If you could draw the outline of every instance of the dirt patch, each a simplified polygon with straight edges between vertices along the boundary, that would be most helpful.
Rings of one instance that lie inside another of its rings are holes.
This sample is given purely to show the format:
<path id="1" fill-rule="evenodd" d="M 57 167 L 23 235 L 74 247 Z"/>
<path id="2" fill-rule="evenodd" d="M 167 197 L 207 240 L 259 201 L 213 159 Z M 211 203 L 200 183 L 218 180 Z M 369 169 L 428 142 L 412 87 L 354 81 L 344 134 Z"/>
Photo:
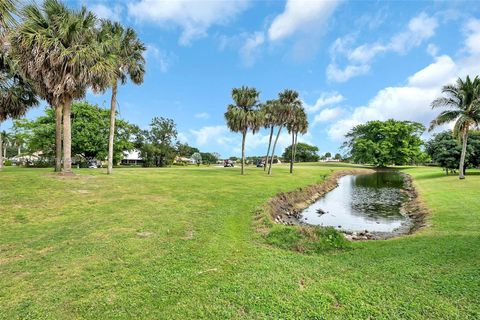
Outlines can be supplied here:
<path id="1" fill-rule="evenodd" d="M 325 181 L 319 184 L 312 185 L 289 192 L 279 194 L 268 201 L 267 209 L 270 216 L 276 223 L 286 225 L 305 225 L 300 220 L 302 211 L 310 205 L 338 186 L 338 179 L 347 175 L 368 174 L 376 171 L 369 169 L 355 169 L 353 170 L 346 170 L 336 171 L 326 178 Z M 386 239 L 405 234 L 410 234 L 426 226 L 425 218 L 428 214 L 428 210 L 419 199 L 417 191 L 413 186 L 412 179 L 408 174 L 402 173 L 404 177 L 404 188 L 401 190 L 406 194 L 407 198 L 402 207 L 402 213 L 409 217 L 409 221 L 395 232 L 383 233 L 372 233 L 367 231 L 358 233 L 346 231 L 342 231 L 348 240 L 365 240 Z"/>

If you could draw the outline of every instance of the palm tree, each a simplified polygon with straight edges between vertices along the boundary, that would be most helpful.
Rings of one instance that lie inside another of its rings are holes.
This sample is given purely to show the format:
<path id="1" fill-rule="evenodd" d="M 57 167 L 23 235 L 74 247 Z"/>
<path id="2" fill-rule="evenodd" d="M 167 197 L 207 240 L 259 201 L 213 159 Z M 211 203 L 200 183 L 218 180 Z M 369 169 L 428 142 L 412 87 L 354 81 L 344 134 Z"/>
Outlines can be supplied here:
<path id="1" fill-rule="evenodd" d="M 111 71 L 104 75 L 102 81 L 99 82 L 100 88 L 103 81 L 103 87 L 111 87 L 112 91 L 111 99 L 110 118 L 109 143 L 108 148 L 108 164 L 107 173 L 111 175 L 113 168 L 113 154 L 115 127 L 117 90 L 118 82 L 124 85 L 129 77 L 134 84 L 142 84 L 145 71 L 145 60 L 143 55 L 146 49 L 145 45 L 139 40 L 134 30 L 130 28 L 124 29 L 120 23 L 108 21 L 104 21 L 102 25 L 102 29 L 100 33 L 100 40 L 106 47 L 106 57 L 114 67 Z"/>
<path id="2" fill-rule="evenodd" d="M 275 116 L 276 116 L 275 112 L 279 105 L 279 101 L 277 100 L 270 100 L 261 106 L 263 117 L 263 127 L 266 129 L 270 129 L 269 142 L 267 152 L 265 159 L 264 167 L 264 171 L 266 171 L 267 165 L 269 161 L 269 157 L 274 129 L 276 122 Z"/>
<path id="3" fill-rule="evenodd" d="M 15 23 L 14 14 L 16 11 L 17 0 L 0 0 L 0 35 L 3 33 L 11 26 Z"/>
<path id="4" fill-rule="evenodd" d="M 79 10 L 71 10 L 58 0 L 45 0 L 40 8 L 35 5 L 27 5 L 21 12 L 24 20 L 17 29 L 12 39 L 13 50 L 18 59 L 19 70 L 24 77 L 30 79 L 36 92 L 51 105 L 55 108 L 56 122 L 56 171 L 60 171 L 62 146 L 62 119 L 63 121 L 63 169 L 65 173 L 71 173 L 71 104 L 73 100 L 83 98 L 88 87 L 92 85 L 96 75 L 108 72 L 112 67 L 104 57 L 104 47 L 100 45 L 97 40 L 98 31 L 96 27 L 97 21 L 94 15 L 83 7 Z"/>
<path id="5" fill-rule="evenodd" d="M 292 136 L 291 152 L 290 167 L 290 173 L 293 173 L 293 165 L 295 161 L 296 149 L 298 137 L 298 134 L 305 134 L 308 129 L 308 120 L 304 108 L 300 105 L 296 105 L 293 109 L 290 117 L 288 121 L 287 126 L 288 131 Z"/>
<path id="6" fill-rule="evenodd" d="M 276 124 L 278 127 L 276 138 L 273 145 L 272 151 L 272 155 L 270 159 L 268 174 L 271 175 L 272 171 L 273 158 L 274 158 L 276 146 L 283 127 L 286 126 L 294 108 L 301 106 L 301 102 L 298 92 L 293 90 L 285 89 L 283 92 L 279 93 L 279 106 L 275 113 Z"/>
<path id="7" fill-rule="evenodd" d="M 242 132 L 242 153 L 241 174 L 244 175 L 245 155 L 245 141 L 248 130 L 252 130 L 254 135 L 260 128 L 262 123 L 262 117 L 261 112 L 258 107 L 258 102 L 259 92 L 254 88 L 243 86 L 240 88 L 236 88 L 232 89 L 232 98 L 236 104 L 231 104 L 227 107 L 227 111 L 224 115 L 229 129 L 234 132 Z"/>
<path id="8" fill-rule="evenodd" d="M 442 92 L 446 96 L 438 98 L 432 102 L 432 108 L 448 108 L 441 112 L 431 123 L 429 131 L 433 130 L 435 127 L 455 121 L 453 133 L 462 143 L 462 149 L 459 167 L 459 179 L 465 179 L 465 170 L 464 166 L 469 130 L 472 126 L 478 126 L 480 122 L 480 79 L 477 75 L 472 81 L 468 75 L 465 80 L 458 78 L 454 85 L 447 85 L 442 88 Z"/>

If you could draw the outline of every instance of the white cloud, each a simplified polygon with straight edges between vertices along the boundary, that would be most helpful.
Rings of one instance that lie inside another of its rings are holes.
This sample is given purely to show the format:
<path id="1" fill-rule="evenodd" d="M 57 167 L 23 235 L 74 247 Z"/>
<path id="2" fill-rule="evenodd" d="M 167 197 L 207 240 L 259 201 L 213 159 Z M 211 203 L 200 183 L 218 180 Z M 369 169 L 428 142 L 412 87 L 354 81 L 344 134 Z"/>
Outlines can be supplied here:
<path id="1" fill-rule="evenodd" d="M 325 92 L 320 95 L 320 96 L 313 105 L 310 105 L 305 102 L 304 103 L 305 108 L 307 112 L 315 112 L 319 110 L 321 108 L 325 106 L 336 104 L 341 102 L 344 101 L 344 97 L 340 94 L 336 92 L 325 93 Z"/>
<path id="2" fill-rule="evenodd" d="M 317 123 L 327 122 L 335 119 L 339 117 L 344 113 L 344 109 L 339 107 L 335 107 L 337 108 L 331 108 L 323 109 L 319 114 L 315 115 L 314 120 L 312 125 L 319 124 Z"/>
<path id="3" fill-rule="evenodd" d="M 99 3 L 97 4 L 89 5 L 88 9 L 92 11 L 98 18 L 103 19 L 107 19 L 115 21 L 120 21 L 121 19 L 121 15 L 123 11 L 123 7 L 122 6 L 118 4 L 107 6 L 103 4 Z"/>
<path id="4" fill-rule="evenodd" d="M 480 20 L 472 19 L 471 18 L 466 25 L 465 32 L 467 34 L 466 45 L 466 50 L 472 54 L 480 54 Z"/>
<path id="5" fill-rule="evenodd" d="M 128 8 L 129 14 L 138 20 L 154 22 L 164 27 L 176 26 L 181 28 L 182 32 L 179 40 L 180 44 L 185 45 L 190 44 L 192 40 L 206 36 L 208 29 L 214 25 L 222 25 L 227 23 L 233 19 L 248 7 L 248 0 L 224 1 L 205 1 L 183 0 L 169 1 L 171 0 L 142 0 L 138 2 L 128 4 Z"/>
<path id="6" fill-rule="evenodd" d="M 224 125 L 220 125 L 216 126 L 206 126 L 196 130 L 191 129 L 190 132 L 195 138 L 197 145 L 202 146 L 214 144 L 221 145 L 225 145 L 231 142 L 231 138 L 229 134 L 229 129 Z"/>
<path id="7" fill-rule="evenodd" d="M 177 137 L 178 141 L 180 141 L 182 143 L 186 143 L 188 142 L 188 138 L 186 134 L 182 132 L 178 132 Z"/>
<path id="8" fill-rule="evenodd" d="M 153 60 L 157 63 L 159 68 L 162 73 L 166 73 L 174 63 L 177 58 L 176 57 L 173 53 L 169 53 L 158 48 L 155 45 L 151 44 L 147 44 L 147 49 L 145 53 L 145 57 L 148 61 L 149 58 L 153 58 Z"/>
<path id="9" fill-rule="evenodd" d="M 429 16 L 424 13 L 422 13 L 410 20 L 405 30 L 392 36 L 386 43 L 376 42 L 363 44 L 354 48 L 347 47 L 353 42 L 354 38 L 351 34 L 345 37 L 336 39 L 332 45 L 330 51 L 332 60 L 326 71 L 327 77 L 330 81 L 341 82 L 347 81 L 353 77 L 368 73 L 372 60 L 381 53 L 394 52 L 399 54 L 403 54 L 420 45 L 426 40 L 433 36 L 438 25 L 437 19 Z M 342 68 L 338 66 L 336 61 L 339 56 L 344 56 L 348 62 L 346 66 Z M 430 46 L 430 50 L 435 49 Z"/>
<path id="10" fill-rule="evenodd" d="M 246 38 L 245 42 L 241 48 L 240 48 L 239 52 L 244 64 L 247 66 L 252 66 L 256 60 L 256 56 L 258 53 L 258 49 L 265 41 L 265 37 L 263 32 L 256 32 Z"/>
<path id="11" fill-rule="evenodd" d="M 478 74 L 480 70 L 478 63 L 480 57 L 480 53 L 461 58 L 455 61 L 450 57 L 446 55 L 439 56 L 429 65 L 410 76 L 404 86 L 388 87 L 381 90 L 371 99 L 367 105 L 358 107 L 352 110 L 350 115 L 332 124 L 328 129 L 328 135 L 333 140 L 339 141 L 343 140 L 344 136 L 353 126 L 373 120 L 386 120 L 392 118 L 399 120 L 405 120 L 416 121 L 428 126 L 431 120 L 437 115 L 439 111 L 431 109 L 431 102 L 437 97 L 441 95 L 441 89 L 443 85 L 451 83 L 458 77 L 464 77 L 469 74 Z"/>
<path id="12" fill-rule="evenodd" d="M 338 5 L 340 1 L 317 1 L 295 0 L 287 0 L 284 12 L 275 17 L 268 31 L 268 36 L 271 41 L 275 41 L 283 39 L 292 35 L 297 32 L 312 32 L 312 25 L 318 26 L 324 24 L 332 14 Z"/>
<path id="13" fill-rule="evenodd" d="M 430 43 L 429 45 L 428 43 L 427 49 L 427 53 L 433 57 L 436 57 L 438 54 L 439 48 L 434 44 Z"/>
<path id="14" fill-rule="evenodd" d="M 195 118 L 200 119 L 206 119 L 210 118 L 210 114 L 209 114 L 205 112 L 201 112 L 203 113 L 198 113 L 194 115 Z"/>

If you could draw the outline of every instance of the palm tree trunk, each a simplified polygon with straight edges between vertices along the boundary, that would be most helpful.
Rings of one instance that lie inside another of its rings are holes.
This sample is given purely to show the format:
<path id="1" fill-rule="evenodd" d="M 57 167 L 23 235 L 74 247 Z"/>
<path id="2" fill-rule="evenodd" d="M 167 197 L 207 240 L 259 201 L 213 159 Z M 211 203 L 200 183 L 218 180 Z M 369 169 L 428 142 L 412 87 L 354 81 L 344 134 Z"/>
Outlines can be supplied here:
<path id="1" fill-rule="evenodd" d="M 71 99 L 67 99 L 63 106 L 63 157 L 64 155 L 63 164 L 63 173 L 71 173 L 72 171 L 71 166 L 72 162 L 71 153 L 71 103 L 72 103 Z"/>
<path id="2" fill-rule="evenodd" d="M 113 168 L 113 155 L 114 135 L 115 129 L 116 111 L 116 107 L 117 85 L 117 81 L 115 81 L 112 87 L 111 107 L 110 112 L 110 129 L 109 134 L 108 157 L 108 161 L 107 174 L 112 174 Z"/>
<path id="3" fill-rule="evenodd" d="M 268 174 L 271 175 L 272 169 L 273 160 L 275 152 L 275 150 L 279 137 L 281 130 L 283 126 L 281 125 L 280 124 L 277 134 L 273 147 L 272 151 L 272 155 L 270 159 L 269 170 L 268 169 Z"/>
<path id="4" fill-rule="evenodd" d="M 272 124 L 271 128 L 269 140 L 269 144 L 268 146 L 266 158 L 265 157 L 264 171 L 266 171 L 266 169 L 268 162 L 269 156 L 271 145 L 273 135 L 274 127 Z"/>
<path id="5" fill-rule="evenodd" d="M 20 143 L 17 147 L 17 155 L 20 156 L 21 152 L 21 147 Z"/>
<path id="6" fill-rule="evenodd" d="M 3 134 L 0 130 L 0 170 L 3 169 L 3 156 L 4 158 L 3 152 L 4 148 L 3 150 Z"/>
<path id="7" fill-rule="evenodd" d="M 55 152 L 55 172 L 60 172 L 61 170 L 62 152 L 62 107 L 59 103 L 55 108 L 55 143 L 56 147 Z"/>
<path id="8" fill-rule="evenodd" d="M 464 174 L 465 170 L 464 169 L 464 165 L 466 154 L 467 143 L 468 133 L 468 128 L 466 128 L 463 133 L 462 136 L 462 150 L 460 162 L 459 167 L 459 179 L 465 179 L 465 175 Z"/>
<path id="9" fill-rule="evenodd" d="M 245 143 L 246 137 L 246 133 L 245 129 L 242 133 L 242 152 L 241 169 L 241 175 L 244 175 L 245 156 Z"/>
<path id="10" fill-rule="evenodd" d="M 298 132 L 299 131 L 295 132 L 294 150 L 293 155 L 293 162 L 295 163 L 296 158 L 297 146 L 298 136 Z"/>
<path id="11" fill-rule="evenodd" d="M 291 147 L 291 151 L 290 168 L 290 174 L 294 173 L 293 172 L 293 168 L 294 154 L 294 132 L 292 129 L 292 135 L 291 133 L 292 138 Z"/>

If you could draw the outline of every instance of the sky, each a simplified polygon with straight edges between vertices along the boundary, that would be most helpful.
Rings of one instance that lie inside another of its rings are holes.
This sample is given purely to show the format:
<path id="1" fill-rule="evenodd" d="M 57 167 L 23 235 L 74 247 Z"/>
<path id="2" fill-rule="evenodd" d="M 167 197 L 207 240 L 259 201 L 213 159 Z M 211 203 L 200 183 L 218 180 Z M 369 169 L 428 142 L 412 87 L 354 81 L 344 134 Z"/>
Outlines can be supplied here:
<path id="1" fill-rule="evenodd" d="M 221 1 L 187 0 L 136 0 L 114 1 L 72 0 L 67 2 L 73 9 L 84 5 L 99 17 L 115 20 L 134 28 L 148 48 L 145 54 L 147 62 L 144 84 L 138 86 L 129 83 L 119 88 L 118 100 L 120 117 L 147 129 L 154 116 L 173 118 L 177 125 L 178 139 L 207 152 L 218 152 L 224 157 L 241 155 L 241 136 L 228 130 L 224 118 L 227 105 L 232 102 L 230 89 L 244 85 L 258 88 L 261 101 L 277 98 L 279 92 L 287 88 L 298 91 L 308 115 L 310 126 L 308 132 L 298 140 L 319 146 L 320 153 L 341 151 L 344 134 L 354 126 L 372 120 L 395 119 L 417 121 L 427 126 L 439 111 L 430 108 L 430 103 L 441 94 L 441 86 L 454 82 L 457 77 L 480 75 L 480 2 L 442 1 L 362 1 L 266 0 L 262 1 L 240 0 Z M 265 154 L 268 142 L 268 131 L 247 136 L 246 156 Z M 95 95 L 89 91 L 86 100 L 108 108 L 110 93 Z M 278 155 L 290 142 L 291 138 L 285 131 L 279 138 Z M 43 113 L 44 105 L 28 113 L 27 118 L 33 118 Z"/>

